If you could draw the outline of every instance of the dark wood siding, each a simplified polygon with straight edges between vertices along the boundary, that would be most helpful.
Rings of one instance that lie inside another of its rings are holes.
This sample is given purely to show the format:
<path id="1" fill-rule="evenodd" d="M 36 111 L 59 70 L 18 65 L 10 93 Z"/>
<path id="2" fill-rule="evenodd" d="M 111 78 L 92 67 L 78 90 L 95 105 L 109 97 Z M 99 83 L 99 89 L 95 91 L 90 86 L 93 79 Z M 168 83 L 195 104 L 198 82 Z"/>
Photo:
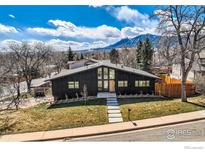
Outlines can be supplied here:
<path id="1" fill-rule="evenodd" d="M 123 94 L 140 94 L 142 92 L 144 94 L 150 94 L 154 93 L 155 89 L 155 80 L 154 78 L 150 78 L 145 76 L 139 75 L 129 72 L 118 70 L 116 70 L 116 85 L 115 90 L 116 88 L 116 92 L 119 96 L 119 94 L 125 95 Z M 150 82 L 150 86 L 148 87 L 135 87 L 135 80 L 139 80 L 137 81 L 144 80 L 149 80 Z M 118 87 L 118 81 L 122 81 L 124 80 L 128 81 L 128 86 L 126 87 Z"/>
<path id="2" fill-rule="evenodd" d="M 76 95 L 77 93 L 80 97 L 83 90 L 83 86 L 86 85 L 87 87 L 88 95 L 91 96 L 96 96 L 97 94 L 97 76 L 96 69 L 91 69 L 93 70 L 89 70 L 64 77 L 56 79 L 52 81 L 52 92 L 55 99 L 60 99 L 73 98 L 78 96 Z M 68 89 L 68 82 L 71 81 L 79 81 L 79 89 Z"/>
<path id="3" fill-rule="evenodd" d="M 76 92 L 80 97 L 83 90 L 83 86 L 86 85 L 87 87 L 89 97 L 90 96 L 96 96 L 98 91 L 97 82 L 98 81 L 97 76 L 97 68 L 92 69 L 74 74 L 56 79 L 52 80 L 52 92 L 55 99 L 63 99 L 77 97 Z M 131 72 L 124 71 L 115 69 L 115 88 L 117 95 L 122 94 L 120 95 L 129 94 L 140 94 L 141 92 L 144 94 L 152 94 L 155 90 L 155 79 L 140 75 L 135 74 Z M 150 87 L 135 87 L 135 80 L 149 80 L 150 82 Z M 71 81 L 79 81 L 79 89 L 68 89 L 68 82 Z M 118 87 L 118 81 L 122 81 L 120 80 L 124 80 L 128 81 L 128 86 L 126 87 Z"/>

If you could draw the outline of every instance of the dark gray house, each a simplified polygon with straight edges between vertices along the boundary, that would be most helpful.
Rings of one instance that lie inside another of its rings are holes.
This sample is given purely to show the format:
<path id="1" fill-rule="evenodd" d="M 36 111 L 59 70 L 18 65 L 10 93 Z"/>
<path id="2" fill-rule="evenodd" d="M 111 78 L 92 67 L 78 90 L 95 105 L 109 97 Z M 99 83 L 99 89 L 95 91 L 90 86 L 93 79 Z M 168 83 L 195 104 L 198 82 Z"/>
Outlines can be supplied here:
<path id="1" fill-rule="evenodd" d="M 130 94 L 151 94 L 155 92 L 155 80 L 160 78 L 159 77 L 144 71 L 123 66 L 124 65 L 116 64 L 99 62 L 87 66 L 81 67 L 74 69 L 67 70 L 49 79 L 52 83 L 52 93 L 56 101 L 57 100 L 76 97 L 82 95 L 83 87 L 87 86 L 87 91 L 89 96 L 97 96 L 97 92 L 115 92 L 119 95 Z"/>

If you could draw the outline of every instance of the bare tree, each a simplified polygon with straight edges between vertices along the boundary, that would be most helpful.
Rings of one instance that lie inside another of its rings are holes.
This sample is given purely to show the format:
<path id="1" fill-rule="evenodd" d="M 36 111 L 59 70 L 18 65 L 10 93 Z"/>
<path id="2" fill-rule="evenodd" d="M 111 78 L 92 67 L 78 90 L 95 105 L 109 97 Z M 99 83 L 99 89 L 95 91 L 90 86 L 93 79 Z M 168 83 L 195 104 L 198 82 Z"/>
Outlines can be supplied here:
<path id="1" fill-rule="evenodd" d="M 24 42 L 20 44 L 18 43 L 10 43 L 8 46 L 8 50 L 13 53 L 14 53 L 14 58 L 20 70 L 16 73 L 18 73 L 18 75 L 22 75 L 24 77 L 27 84 L 28 93 L 31 89 L 31 82 L 34 77 L 35 79 L 36 73 L 39 70 L 41 65 L 42 65 L 48 60 L 50 52 L 51 52 L 51 47 L 47 46 L 43 43 L 35 43 L 32 45 L 26 42 Z"/>
<path id="2" fill-rule="evenodd" d="M 51 57 L 52 55 L 51 59 L 52 57 L 52 63 L 56 66 L 56 70 L 59 74 L 61 70 L 63 70 L 61 69 L 65 67 L 65 61 L 64 63 L 65 55 L 63 52 L 52 52 Z"/>
<path id="3" fill-rule="evenodd" d="M 186 82 L 188 74 L 190 71 L 195 60 L 196 55 L 200 52 L 205 48 L 204 40 L 205 36 L 205 6 L 180 6 L 176 5 L 178 6 L 170 6 L 163 8 L 161 9 L 163 10 L 156 11 L 156 13 L 160 18 L 159 29 L 162 33 L 162 35 L 171 35 L 176 37 L 177 39 L 177 43 L 179 46 L 179 54 L 181 70 L 182 77 L 181 96 L 181 101 L 183 102 L 187 102 L 186 89 Z"/>
<path id="4" fill-rule="evenodd" d="M 120 63 L 121 63 L 126 66 L 134 68 L 136 68 L 136 50 L 133 48 L 123 47 L 123 48 L 118 50 L 119 52 L 119 57 L 120 61 L 119 59 Z"/>
<path id="5" fill-rule="evenodd" d="M 19 69 L 19 65 L 17 65 L 14 57 L 14 53 L 6 53 L 2 59 L 1 58 L 1 63 L 3 60 L 3 63 L 1 65 L 2 70 L 1 77 L 0 75 L 2 89 L 0 97 L 1 96 L 7 98 L 9 98 L 10 101 L 6 101 L 9 102 L 6 109 L 10 109 L 11 106 L 14 105 L 17 111 L 19 109 L 20 99 L 21 94 L 20 93 L 20 84 L 21 76 L 15 73 L 18 73 L 20 68 Z"/>
<path id="6" fill-rule="evenodd" d="M 158 58 L 160 61 L 160 65 L 163 65 L 168 67 L 169 71 L 170 74 L 172 72 L 170 72 L 171 70 L 170 69 L 172 65 L 177 58 L 176 55 L 177 57 L 177 42 L 176 37 L 170 36 L 172 35 L 167 35 L 162 37 L 161 37 L 158 42 L 158 48 L 156 53 L 158 54 Z"/>

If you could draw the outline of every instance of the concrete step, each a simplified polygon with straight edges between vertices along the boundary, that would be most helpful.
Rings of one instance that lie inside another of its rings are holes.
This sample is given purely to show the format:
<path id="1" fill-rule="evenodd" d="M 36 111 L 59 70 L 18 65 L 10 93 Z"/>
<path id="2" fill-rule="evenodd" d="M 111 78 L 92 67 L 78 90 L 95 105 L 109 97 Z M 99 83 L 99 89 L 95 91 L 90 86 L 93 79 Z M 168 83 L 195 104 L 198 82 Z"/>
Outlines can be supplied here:
<path id="1" fill-rule="evenodd" d="M 108 110 L 108 114 L 118 113 L 121 114 L 120 110 Z"/>
<path id="2" fill-rule="evenodd" d="M 114 110 L 118 109 L 119 111 L 120 107 L 118 106 L 108 106 L 108 110 Z"/>
<path id="3" fill-rule="evenodd" d="M 118 104 L 118 102 L 107 102 L 107 104 Z"/>
<path id="4" fill-rule="evenodd" d="M 108 103 L 107 106 L 119 106 L 119 104 L 115 103 Z"/>
<path id="5" fill-rule="evenodd" d="M 123 122 L 123 119 L 121 118 L 109 118 L 109 123 L 112 123 Z"/>
<path id="6" fill-rule="evenodd" d="M 117 98 L 107 98 L 107 101 L 117 101 Z"/>
<path id="7" fill-rule="evenodd" d="M 108 117 L 111 118 L 122 118 L 122 115 L 119 113 L 113 113 L 115 114 L 111 113 L 113 114 L 108 114 Z"/>
<path id="8" fill-rule="evenodd" d="M 107 100 L 107 102 L 119 102 L 116 100 Z"/>
<path id="9" fill-rule="evenodd" d="M 116 97 L 108 97 L 106 98 L 110 100 L 114 99 L 114 100 L 118 98 Z"/>

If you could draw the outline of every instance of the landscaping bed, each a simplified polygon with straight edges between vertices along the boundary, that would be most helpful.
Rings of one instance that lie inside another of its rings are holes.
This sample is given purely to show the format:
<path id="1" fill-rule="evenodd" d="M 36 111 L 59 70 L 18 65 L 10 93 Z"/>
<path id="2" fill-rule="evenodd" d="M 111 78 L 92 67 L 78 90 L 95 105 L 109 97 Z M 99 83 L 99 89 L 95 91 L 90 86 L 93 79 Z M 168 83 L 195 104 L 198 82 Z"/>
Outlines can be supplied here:
<path id="1" fill-rule="evenodd" d="M 72 103 L 60 104 L 53 105 L 51 106 L 47 103 L 40 104 L 26 109 L 21 109 L 17 111 L 6 111 L 0 113 L 0 130 L 1 134 L 29 132 L 40 131 L 45 131 L 50 130 L 70 128 L 88 126 L 95 125 L 108 124 L 107 110 L 106 101 L 103 99 L 97 99 L 95 100 L 91 100 L 86 102 L 82 101 Z"/>
<path id="2" fill-rule="evenodd" d="M 120 107 L 122 113 L 123 121 L 137 120 L 151 118 L 169 115 L 183 113 L 196 111 L 203 110 L 205 109 L 205 104 L 200 103 L 200 100 L 205 100 L 203 96 L 196 96 L 198 97 L 194 97 L 188 98 L 189 103 L 183 103 L 178 99 L 173 99 L 153 98 L 129 98 L 119 99 Z M 128 113 L 128 109 L 130 109 L 130 116 Z"/>

